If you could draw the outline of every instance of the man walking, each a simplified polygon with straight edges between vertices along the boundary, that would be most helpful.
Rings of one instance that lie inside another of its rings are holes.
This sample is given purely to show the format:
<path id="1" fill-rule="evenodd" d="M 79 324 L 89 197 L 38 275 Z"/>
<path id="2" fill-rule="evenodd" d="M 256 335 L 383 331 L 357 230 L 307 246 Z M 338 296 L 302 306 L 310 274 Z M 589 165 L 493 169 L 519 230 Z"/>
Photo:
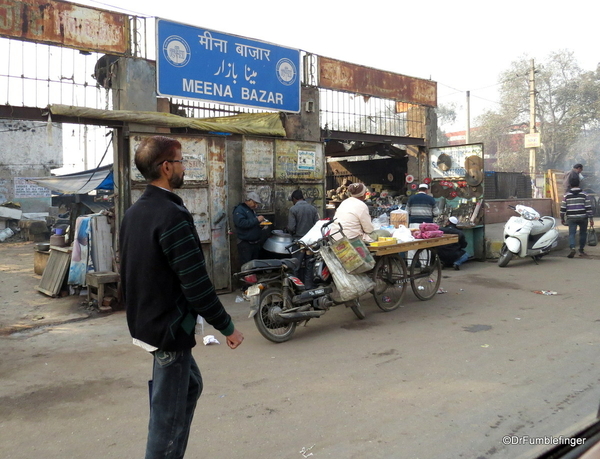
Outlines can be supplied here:
<path id="1" fill-rule="evenodd" d="M 584 252 L 587 236 L 587 232 L 588 220 L 591 227 L 594 226 L 593 216 L 590 199 L 579 187 L 580 181 L 578 175 L 572 175 L 570 179 L 570 191 L 565 194 L 561 203 L 560 211 L 561 221 L 563 225 L 568 225 L 569 229 L 569 238 L 570 252 L 567 258 L 574 258 L 576 251 L 576 236 L 577 228 L 579 228 L 579 257 L 585 257 L 589 256 Z"/>
<path id="2" fill-rule="evenodd" d="M 179 459 L 184 457 L 196 404 L 203 387 L 200 371 L 192 355 L 192 349 L 196 343 L 194 333 L 197 316 L 201 316 L 224 335 L 230 349 L 236 349 L 244 339 L 242 333 L 236 330 L 230 317 L 223 307 L 208 276 L 200 241 L 191 215 L 180 197 L 172 191 L 183 186 L 185 168 L 180 142 L 169 137 L 156 136 L 143 139 L 135 153 L 135 165 L 149 183 L 139 200 L 126 211 L 120 231 L 122 292 L 126 307 L 128 325 L 134 343 L 153 354 L 153 376 L 150 382 L 150 419 L 145 459 L 166 458 Z"/>
<path id="3" fill-rule="evenodd" d="M 238 253 L 240 265 L 243 265 L 251 260 L 259 258 L 261 248 L 262 232 L 261 223 L 265 221 L 265 217 L 261 215 L 257 215 L 255 211 L 261 203 L 259 195 L 255 192 L 247 193 L 245 201 L 237 205 L 233 211 L 233 220 L 237 235 L 238 241 Z"/>
<path id="4" fill-rule="evenodd" d="M 427 194 L 428 189 L 428 185 L 424 183 L 421 183 L 418 188 L 418 192 L 410 197 L 407 202 L 406 209 L 409 215 L 409 224 L 433 223 L 434 217 L 438 215 L 439 211 L 436 205 L 435 198 Z"/>

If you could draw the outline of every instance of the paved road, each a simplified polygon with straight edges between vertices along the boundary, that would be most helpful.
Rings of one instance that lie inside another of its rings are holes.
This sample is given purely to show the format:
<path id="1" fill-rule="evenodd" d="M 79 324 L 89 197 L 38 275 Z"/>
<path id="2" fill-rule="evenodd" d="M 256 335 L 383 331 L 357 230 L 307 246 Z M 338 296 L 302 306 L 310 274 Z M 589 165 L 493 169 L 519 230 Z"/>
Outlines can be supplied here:
<path id="1" fill-rule="evenodd" d="M 370 298 L 363 302 L 368 318 L 359 322 L 351 311 L 338 307 L 298 331 L 291 341 L 277 345 L 263 339 L 247 316 L 247 304 L 234 302 L 235 295 L 222 296 L 246 340 L 241 347 L 233 352 L 224 345 L 198 346 L 194 351 L 206 382 L 192 430 L 188 457 L 214 458 L 371 458 L 514 458 L 531 450 L 531 446 L 504 446 L 501 439 L 507 435 L 535 437 L 563 433 L 572 424 L 584 422 L 597 410 L 600 395 L 597 363 L 599 314 L 596 296 L 600 249 L 590 248 L 593 259 L 566 259 L 566 251 L 552 253 L 537 266 L 530 260 L 517 260 L 502 270 L 492 263 L 469 262 L 459 272 L 445 270 L 442 286 L 448 292 L 423 303 L 407 292 L 404 307 L 390 313 L 380 312 Z M 0 447 L 2 458 L 134 458 L 143 456 L 147 419 L 146 382 L 150 375 L 150 357 L 130 343 L 122 312 L 107 316 L 0 337 Z M 533 290 L 555 290 L 556 296 L 539 295 Z"/>

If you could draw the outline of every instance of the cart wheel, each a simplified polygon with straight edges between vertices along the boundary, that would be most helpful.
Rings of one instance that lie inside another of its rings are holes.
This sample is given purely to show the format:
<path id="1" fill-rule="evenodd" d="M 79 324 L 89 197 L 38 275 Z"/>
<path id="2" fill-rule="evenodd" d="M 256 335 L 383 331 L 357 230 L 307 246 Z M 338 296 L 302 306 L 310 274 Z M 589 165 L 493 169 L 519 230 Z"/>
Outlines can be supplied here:
<path id="1" fill-rule="evenodd" d="M 407 268 L 404 259 L 398 255 L 385 255 L 378 260 L 373 272 L 373 278 L 376 284 L 373 290 L 373 294 L 378 307 L 385 312 L 393 311 L 399 307 L 404 296 L 408 282 L 407 275 Z"/>
<path id="2" fill-rule="evenodd" d="M 415 296 L 421 300 L 426 300 L 430 299 L 437 293 L 441 280 L 441 263 L 436 252 L 430 249 L 420 249 L 415 253 L 410 266 L 410 272 L 411 286 Z"/>

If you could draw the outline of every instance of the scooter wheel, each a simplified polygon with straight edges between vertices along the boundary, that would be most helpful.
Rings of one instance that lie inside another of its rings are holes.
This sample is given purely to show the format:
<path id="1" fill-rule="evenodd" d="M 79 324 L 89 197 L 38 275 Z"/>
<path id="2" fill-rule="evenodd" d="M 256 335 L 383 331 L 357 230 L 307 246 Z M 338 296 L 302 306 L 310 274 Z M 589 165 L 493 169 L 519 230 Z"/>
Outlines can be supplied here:
<path id="1" fill-rule="evenodd" d="M 498 260 L 498 266 L 501 267 L 506 267 L 512 258 L 513 257 L 513 253 L 509 250 L 505 243 L 503 245 L 500 251 L 500 257 Z"/>

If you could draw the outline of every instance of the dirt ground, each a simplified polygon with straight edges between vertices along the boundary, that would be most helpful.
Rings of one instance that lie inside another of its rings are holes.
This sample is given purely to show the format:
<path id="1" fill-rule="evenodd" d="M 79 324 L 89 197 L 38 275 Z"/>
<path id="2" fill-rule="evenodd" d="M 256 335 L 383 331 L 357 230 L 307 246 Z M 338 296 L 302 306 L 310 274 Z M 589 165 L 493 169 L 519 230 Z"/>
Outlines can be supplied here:
<path id="1" fill-rule="evenodd" d="M 87 297 L 71 295 L 59 298 L 52 298 L 36 290 L 36 286 L 40 284 L 41 276 L 34 273 L 34 242 L 5 242 L 0 244 L 0 335 L 6 335 L 19 331 L 51 325 L 87 319 L 96 314 L 87 307 Z"/>

